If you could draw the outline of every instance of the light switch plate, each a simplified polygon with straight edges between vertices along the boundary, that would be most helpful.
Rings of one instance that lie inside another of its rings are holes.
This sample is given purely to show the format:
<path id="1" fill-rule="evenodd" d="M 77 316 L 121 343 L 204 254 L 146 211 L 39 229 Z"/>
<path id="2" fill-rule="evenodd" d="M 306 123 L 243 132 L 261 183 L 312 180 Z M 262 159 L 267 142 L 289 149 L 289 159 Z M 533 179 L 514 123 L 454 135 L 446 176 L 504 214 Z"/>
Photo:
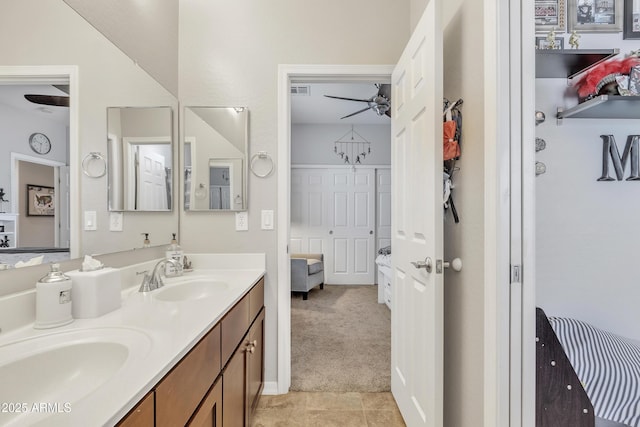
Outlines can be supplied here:
<path id="1" fill-rule="evenodd" d="M 272 210 L 262 210 L 261 213 L 261 228 L 264 230 L 273 230 L 274 228 L 274 211 Z"/>
<path id="2" fill-rule="evenodd" d="M 244 211 L 245 212 L 236 212 L 235 217 L 236 227 L 236 231 L 248 231 L 248 212 Z"/>
<path id="3" fill-rule="evenodd" d="M 110 225 L 110 231 L 123 231 L 123 213 L 121 212 L 110 212 L 110 222 L 109 227 Z"/>
<path id="4" fill-rule="evenodd" d="M 84 214 L 84 230 L 87 231 L 93 231 L 97 230 L 97 216 L 96 211 L 85 211 Z"/>

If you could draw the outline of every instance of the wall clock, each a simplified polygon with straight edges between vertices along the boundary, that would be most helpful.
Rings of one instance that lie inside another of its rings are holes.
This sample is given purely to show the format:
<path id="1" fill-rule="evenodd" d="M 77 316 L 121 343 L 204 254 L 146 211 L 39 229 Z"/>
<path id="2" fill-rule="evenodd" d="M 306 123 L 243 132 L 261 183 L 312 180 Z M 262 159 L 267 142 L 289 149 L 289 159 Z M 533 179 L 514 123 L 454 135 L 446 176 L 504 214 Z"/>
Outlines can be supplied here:
<path id="1" fill-rule="evenodd" d="M 51 149 L 51 143 L 48 137 L 42 133 L 33 133 L 29 138 L 29 145 L 32 150 L 37 153 L 43 155 L 49 153 Z"/>

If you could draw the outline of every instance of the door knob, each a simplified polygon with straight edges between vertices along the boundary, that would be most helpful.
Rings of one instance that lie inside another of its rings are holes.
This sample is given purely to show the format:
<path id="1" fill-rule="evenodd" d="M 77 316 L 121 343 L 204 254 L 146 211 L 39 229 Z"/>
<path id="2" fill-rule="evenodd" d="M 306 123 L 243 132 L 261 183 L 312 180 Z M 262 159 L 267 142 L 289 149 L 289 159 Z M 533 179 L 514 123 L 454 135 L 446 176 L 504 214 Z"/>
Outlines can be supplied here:
<path id="1" fill-rule="evenodd" d="M 461 271 L 462 267 L 462 262 L 460 258 L 454 258 L 453 260 L 449 262 L 445 261 L 443 264 L 445 269 L 446 268 L 451 268 L 455 271 Z"/>
<path id="2" fill-rule="evenodd" d="M 416 269 L 420 269 L 423 268 L 428 272 L 426 273 L 431 273 L 433 264 L 431 259 L 430 257 L 426 257 L 424 261 L 421 261 L 411 262 Z"/>

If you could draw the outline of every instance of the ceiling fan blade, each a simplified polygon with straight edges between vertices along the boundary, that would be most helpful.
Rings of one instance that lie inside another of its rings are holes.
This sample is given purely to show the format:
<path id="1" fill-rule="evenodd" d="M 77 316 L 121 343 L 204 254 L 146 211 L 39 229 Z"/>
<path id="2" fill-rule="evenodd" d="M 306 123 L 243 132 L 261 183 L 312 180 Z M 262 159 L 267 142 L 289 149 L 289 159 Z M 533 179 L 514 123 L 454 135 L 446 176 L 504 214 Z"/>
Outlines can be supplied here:
<path id="1" fill-rule="evenodd" d="M 384 114 L 389 117 L 391 117 L 391 109 L 388 109 Z"/>
<path id="2" fill-rule="evenodd" d="M 29 101 L 33 103 L 45 105 L 54 106 L 69 107 L 69 97 L 65 96 L 43 95 L 39 95 L 27 94 L 23 96 Z"/>
<path id="3" fill-rule="evenodd" d="M 52 85 L 56 88 L 68 95 L 70 91 L 68 83 L 67 85 Z"/>
<path id="4" fill-rule="evenodd" d="M 325 95 L 323 96 L 327 97 L 335 99 L 348 100 L 352 101 L 365 102 L 369 102 L 372 100 L 370 99 L 358 99 L 342 97 L 327 95 Z"/>
<path id="5" fill-rule="evenodd" d="M 342 119 L 347 118 L 363 112 L 368 110 L 374 107 L 372 106 L 365 108 L 350 114 L 343 117 L 340 118 Z"/>

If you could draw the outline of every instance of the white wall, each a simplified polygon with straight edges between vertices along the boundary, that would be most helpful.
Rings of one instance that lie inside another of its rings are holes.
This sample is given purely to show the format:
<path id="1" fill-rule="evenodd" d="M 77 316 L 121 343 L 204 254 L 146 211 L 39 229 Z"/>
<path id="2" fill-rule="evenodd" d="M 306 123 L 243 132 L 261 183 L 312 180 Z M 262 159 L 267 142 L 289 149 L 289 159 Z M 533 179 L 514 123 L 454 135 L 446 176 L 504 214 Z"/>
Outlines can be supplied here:
<path id="1" fill-rule="evenodd" d="M 470 0 L 443 1 L 444 57 L 444 96 L 452 101 L 462 98 L 464 102 L 461 108 L 463 115 L 461 157 L 457 164 L 460 169 L 454 176 L 455 187 L 453 195 L 461 223 L 455 224 L 450 211 L 445 213 L 444 241 L 445 257 L 448 261 L 459 256 L 463 261 L 463 271 L 445 270 L 444 285 L 444 343 L 445 347 L 444 366 L 444 426 L 479 426 L 485 410 L 484 403 L 484 302 L 485 286 L 483 281 L 484 273 L 485 224 L 484 185 L 485 120 L 483 35 L 485 23 L 477 17 L 483 16 L 484 1 Z"/>
<path id="2" fill-rule="evenodd" d="M 63 0 L 68 4 L 124 52 L 128 56 L 136 62 L 168 90 L 176 96 L 178 95 L 178 0 L 166 0 L 149 2 L 131 1 L 109 2 L 99 2 L 80 0 Z"/>
<path id="3" fill-rule="evenodd" d="M 291 139 L 292 148 L 291 153 L 291 164 L 300 164 L 344 165 L 344 161 L 334 153 L 334 141 L 339 139 L 343 141 L 351 139 L 351 125 L 309 124 L 298 124 L 292 126 Z M 353 129 L 370 143 L 371 153 L 361 160 L 362 165 L 387 165 L 391 164 L 390 125 L 358 125 Z M 353 140 L 362 141 L 356 134 Z M 348 137 L 341 138 L 348 132 Z"/>
<path id="4" fill-rule="evenodd" d="M 409 1 L 369 0 L 306 2 L 301 9 L 301 2 L 293 0 L 225 2 L 214 2 L 207 0 L 180 1 L 180 83 L 179 92 L 182 105 L 219 106 L 245 105 L 250 109 L 249 156 L 265 150 L 277 160 L 277 82 L 278 64 L 394 64 L 409 37 Z M 260 231 L 260 210 L 276 208 L 277 181 L 275 173 L 263 180 L 251 174 L 248 185 L 249 232 L 234 232 L 234 213 L 181 212 L 181 234 L 185 250 L 223 252 L 266 252 L 267 270 L 265 292 L 266 314 L 265 381 L 276 381 L 277 331 L 277 257 L 286 255 L 277 253 L 277 236 L 275 231 Z M 383 36 L 371 29 L 384 28 Z"/>
<path id="5" fill-rule="evenodd" d="M 174 133 L 177 133 L 177 99 L 61 0 L 43 2 L 36 0 L 1 0 L 2 12 L 0 16 L 0 47 L 2 65 L 77 65 L 79 70 L 79 158 L 70 159 L 71 164 L 78 164 L 89 152 L 100 152 L 106 156 L 106 107 L 111 106 L 172 106 L 174 111 Z M 80 253 L 106 253 L 143 246 L 141 232 L 150 230 L 152 244 L 168 243 L 171 231 L 177 228 L 179 212 L 163 213 L 124 213 L 124 232 L 108 232 L 107 194 L 107 176 L 97 179 L 88 177 L 80 172 L 80 211 L 90 210 L 97 212 L 98 231 L 82 232 Z M 72 211 L 79 210 L 72 205 Z"/>
<path id="6" fill-rule="evenodd" d="M 639 120 L 589 119 L 566 119 L 559 126 L 554 118 L 557 106 L 576 104 L 577 98 L 566 98 L 567 79 L 536 79 L 536 108 L 546 114 L 547 120 L 536 128 L 536 134 L 547 142 L 546 149 L 537 153 L 536 158 L 547 165 L 547 173 L 536 178 L 536 248 L 537 304 L 549 315 L 574 317 L 591 323 L 595 326 L 636 339 L 640 339 L 640 312 L 637 307 L 640 300 L 640 269 L 638 243 L 640 232 L 640 182 L 617 181 L 609 182 L 598 182 L 602 169 L 602 134 L 614 135 L 621 154 L 629 134 L 640 134 Z M 623 41 L 620 34 L 584 34 L 581 40 L 580 48 L 606 48 L 619 47 L 622 54 L 638 47 L 638 41 Z M 624 177 L 629 176 L 629 164 Z M 615 175 L 610 165 L 611 176 Z"/>

